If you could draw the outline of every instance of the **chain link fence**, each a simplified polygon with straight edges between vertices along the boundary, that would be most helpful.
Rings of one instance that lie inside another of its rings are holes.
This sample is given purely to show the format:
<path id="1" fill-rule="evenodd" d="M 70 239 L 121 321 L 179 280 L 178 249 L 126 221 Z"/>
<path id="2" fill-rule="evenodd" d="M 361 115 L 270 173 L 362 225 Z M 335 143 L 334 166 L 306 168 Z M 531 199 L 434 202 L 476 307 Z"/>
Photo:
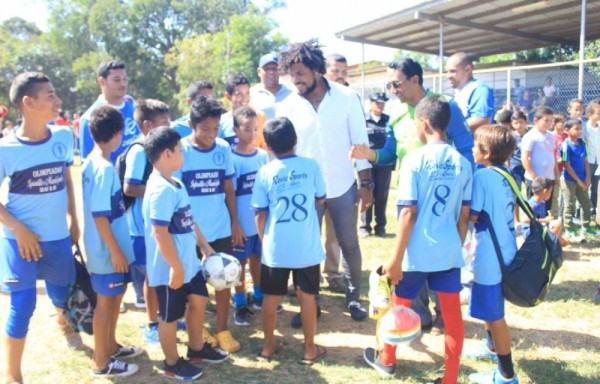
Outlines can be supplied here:
<path id="1" fill-rule="evenodd" d="M 578 97 L 578 85 L 579 65 L 578 61 L 536 65 L 504 67 L 475 70 L 474 77 L 487 83 L 493 90 L 496 110 L 500 109 L 507 100 L 509 94 L 512 105 L 516 108 L 526 109 L 530 114 L 536 107 L 544 105 L 549 107 L 556 111 L 566 112 L 570 100 Z M 595 99 L 600 99 L 600 59 L 584 60 L 583 93 L 584 105 Z M 350 84 L 358 93 L 363 95 L 363 99 L 368 105 L 368 95 L 372 92 L 390 92 L 385 89 L 387 75 L 382 71 L 381 79 L 364 82 L 364 92 L 362 82 Z M 424 74 L 424 88 L 440 92 L 453 96 L 454 92 L 445 78 L 445 74 Z M 392 116 L 399 105 L 398 99 L 390 94 L 390 101 L 386 106 L 386 112 Z"/>

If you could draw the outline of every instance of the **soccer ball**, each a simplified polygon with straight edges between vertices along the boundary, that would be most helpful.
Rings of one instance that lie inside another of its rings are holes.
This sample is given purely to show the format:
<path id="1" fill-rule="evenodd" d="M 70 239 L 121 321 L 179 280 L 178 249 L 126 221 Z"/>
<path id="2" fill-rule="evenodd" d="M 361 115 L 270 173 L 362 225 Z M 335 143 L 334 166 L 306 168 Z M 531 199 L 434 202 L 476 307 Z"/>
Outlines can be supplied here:
<path id="1" fill-rule="evenodd" d="M 237 258 L 234 257 L 225 253 L 216 253 L 202 260 L 202 272 L 206 281 L 218 291 L 233 287 L 239 282 L 241 275 L 241 265 Z"/>
<path id="2" fill-rule="evenodd" d="M 381 319 L 379 323 L 378 332 L 379 340 L 385 343 L 394 345 L 402 343 L 406 343 L 411 341 L 418 337 L 421 332 L 421 323 L 419 315 L 416 312 L 409 308 L 404 306 L 393 306 Z"/>

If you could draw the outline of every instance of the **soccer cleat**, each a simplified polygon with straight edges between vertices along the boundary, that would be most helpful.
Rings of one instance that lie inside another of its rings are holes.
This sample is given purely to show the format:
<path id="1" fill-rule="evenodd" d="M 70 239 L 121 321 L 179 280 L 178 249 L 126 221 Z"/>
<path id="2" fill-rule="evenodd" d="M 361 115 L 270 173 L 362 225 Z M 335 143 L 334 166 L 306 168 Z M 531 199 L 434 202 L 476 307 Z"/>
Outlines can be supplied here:
<path id="1" fill-rule="evenodd" d="M 165 361 L 162 370 L 159 370 L 160 373 L 166 377 L 179 380 L 186 381 L 194 380 L 200 377 L 203 373 L 203 369 L 199 367 L 195 366 L 191 364 L 182 357 L 180 357 L 177 362 L 173 365 L 168 365 Z"/>
<path id="2" fill-rule="evenodd" d="M 224 361 L 228 359 L 229 353 L 225 352 L 213 348 L 209 343 L 205 343 L 202 349 L 198 351 L 196 351 L 188 347 L 187 356 L 189 362 L 193 364 L 202 363 L 202 362 L 209 363 L 219 363 Z"/>
<path id="3" fill-rule="evenodd" d="M 381 377 L 389 379 L 394 377 L 395 373 L 395 366 L 393 365 L 387 366 L 382 363 L 380 359 L 380 352 L 372 348 L 367 348 L 363 350 L 363 358 L 367 364 L 373 368 L 378 372 Z"/>
<path id="4" fill-rule="evenodd" d="M 513 378 L 508 379 L 503 377 L 497 369 L 493 369 L 489 371 L 482 373 L 474 373 L 469 375 L 469 382 L 476 384 L 518 384 L 519 382 L 518 378 L 516 374 Z"/>
<path id="5" fill-rule="evenodd" d="M 350 314 L 352 319 L 356 321 L 360 321 L 364 320 L 367 316 L 367 312 L 358 301 L 354 300 L 353 300 L 348 303 L 348 310 Z"/>
<path id="6" fill-rule="evenodd" d="M 231 353 L 239 351 L 241 347 L 238 341 L 234 338 L 229 330 L 225 330 L 217 333 L 216 338 L 218 342 L 220 348 L 225 351 Z"/>
<path id="7" fill-rule="evenodd" d="M 116 352 L 110 356 L 114 359 L 123 358 L 131 358 L 136 357 L 143 353 L 144 351 L 143 349 L 139 347 L 127 346 L 123 346 L 119 344 L 118 343 L 118 348 Z"/>
<path id="8" fill-rule="evenodd" d="M 234 316 L 234 323 L 239 326 L 250 326 L 250 321 L 251 317 L 253 314 L 251 310 L 246 306 L 242 306 L 240 307 L 235 309 Z"/>
<path id="9" fill-rule="evenodd" d="M 151 324 L 149 324 L 144 327 L 143 334 L 143 340 L 145 343 L 154 344 L 159 344 L 158 324 L 149 325 Z"/>
<path id="10" fill-rule="evenodd" d="M 371 272 L 369 278 L 369 291 L 368 295 L 370 304 L 369 307 L 369 316 L 373 319 L 378 319 L 390 308 L 392 303 L 391 298 L 391 286 L 386 276 L 381 274 L 381 266 Z"/>
<path id="11" fill-rule="evenodd" d="M 481 343 L 474 349 L 464 354 L 465 357 L 478 360 L 488 360 L 497 361 L 497 354 L 489 349 L 487 345 L 487 340 L 485 339 L 481 339 Z"/>
<path id="12" fill-rule="evenodd" d="M 92 370 L 91 372 L 93 376 L 98 377 L 125 377 L 130 376 L 136 373 L 139 369 L 138 365 L 126 363 L 121 361 L 110 358 L 109 362 L 105 368 L 101 370 Z"/>

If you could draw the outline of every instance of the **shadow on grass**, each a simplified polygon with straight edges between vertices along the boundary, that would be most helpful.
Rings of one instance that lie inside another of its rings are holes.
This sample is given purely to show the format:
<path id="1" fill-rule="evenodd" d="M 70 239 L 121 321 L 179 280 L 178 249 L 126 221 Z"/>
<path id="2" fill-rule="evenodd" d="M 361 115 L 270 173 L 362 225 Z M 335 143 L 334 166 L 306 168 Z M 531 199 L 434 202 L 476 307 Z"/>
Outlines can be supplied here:
<path id="1" fill-rule="evenodd" d="M 592 280 L 580 281 L 563 281 L 559 283 L 553 283 L 551 286 L 547 296 L 546 295 L 545 301 L 568 301 L 573 300 L 586 301 L 590 301 L 593 296 L 600 281 L 600 279 L 597 281 Z"/>
<path id="2" fill-rule="evenodd" d="M 572 369 L 567 362 L 544 359 L 519 359 L 519 369 L 525 371 L 534 383 L 561 383 L 584 384 L 597 384 L 600 379 L 599 377 L 591 378 L 581 376 L 578 372 Z"/>
<path id="3" fill-rule="evenodd" d="M 556 348 L 565 351 L 578 351 L 582 349 L 586 349 L 595 350 L 600 344 L 600 338 L 589 334 L 562 330 L 525 329 L 509 323 L 511 336 L 513 343 L 518 340 L 522 341 L 518 344 L 518 349 L 529 349 L 541 347 L 552 348 Z M 483 324 L 467 319 L 465 319 L 465 339 L 476 339 L 484 337 L 485 333 Z"/>

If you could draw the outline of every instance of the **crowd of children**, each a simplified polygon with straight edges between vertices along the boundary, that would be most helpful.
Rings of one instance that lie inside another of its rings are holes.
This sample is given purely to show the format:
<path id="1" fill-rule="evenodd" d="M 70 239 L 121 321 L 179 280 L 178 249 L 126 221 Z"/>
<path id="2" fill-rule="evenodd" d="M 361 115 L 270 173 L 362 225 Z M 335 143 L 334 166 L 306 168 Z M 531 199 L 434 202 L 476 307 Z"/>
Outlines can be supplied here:
<path id="1" fill-rule="evenodd" d="M 195 363 L 219 363 L 241 347 L 228 328 L 229 306 L 233 299 L 235 325 L 249 326 L 252 308 L 262 311 L 263 344 L 256 358 L 270 360 L 280 349 L 274 335 L 281 297 L 287 294 L 290 274 L 300 304 L 304 346 L 299 362 L 308 366 L 326 356 L 327 350 L 315 343 L 320 266 L 324 258 L 316 206 L 326 198 L 324 179 L 316 161 L 293 154 L 297 139 L 293 124 L 285 117 L 263 122 L 260 113 L 249 107 L 237 87 L 248 88 L 247 81 L 238 79 L 227 91 L 235 108 L 229 114 L 216 99 L 192 92 L 189 116 L 176 124 L 190 128 L 185 138 L 169 125 L 169 107 L 153 98 L 137 102 L 133 116 L 141 134 L 121 149 L 127 123 L 121 111 L 109 105 L 98 105 L 88 117 L 87 157 L 82 167 L 83 215 L 83 240 L 92 286 L 98 297 L 94 318 L 94 350 L 90 372 L 97 377 L 129 376 L 136 373 L 138 366 L 121 360 L 140 356 L 143 348 L 118 344 L 116 329 L 120 305 L 128 282 L 133 282 L 137 305 L 146 308 L 148 322 L 142 334 L 147 343 L 160 343 L 165 358 L 160 370 L 166 377 L 193 381 L 204 373 Z M 473 383 L 519 383 L 512 362 L 510 333 L 505 318 L 500 269 L 487 227 L 494 227 L 505 263 L 510 263 L 517 249 L 514 192 L 493 166 L 510 170 L 520 188 L 524 181 L 534 213 L 558 235 L 564 225 L 567 241 L 595 232 L 600 146 L 600 101 L 593 101 L 586 107 L 587 122 L 582 122 L 583 102 L 571 100 L 568 119 L 543 106 L 536 110 L 532 129 L 527 131 L 527 113 L 506 110 L 497 117 L 503 125 L 486 125 L 475 130 L 474 160 L 484 168 L 477 170 L 445 140 L 450 117 L 450 105 L 439 96 L 428 96 L 414 110 L 418 139 L 426 145 L 404 157 L 399 174 L 398 210 L 399 226 L 393 256 L 383 264 L 382 271 L 395 286 L 393 302 L 408 307 L 425 283 L 438 292 L 445 329 L 445 371 L 434 383 L 454 384 L 458 379 L 464 336 L 464 326 L 460 306 L 462 247 L 471 220 L 474 224 L 476 244 L 469 315 L 484 322 L 487 336 L 480 348 L 464 356 L 497 360 L 497 370 L 469 375 Z M 14 78 L 9 97 L 24 117 L 18 132 L 0 140 L 0 179 L 11 178 L 6 204 L 0 205 L 0 286 L 12 296 L 6 327 L 6 382 L 22 382 L 21 364 L 27 331 L 36 300 L 36 278 L 45 280 L 47 293 L 57 310 L 59 325 L 74 348 L 82 342 L 66 323 L 64 316 L 68 290 L 75 277 L 70 245 L 80 238 L 70 166 L 73 162 L 73 136 L 67 129 L 46 125 L 57 117 L 60 101 L 46 75 L 30 71 Z M 199 261 L 217 252 L 235 255 L 250 272 L 254 285 L 249 304 L 243 277 L 232 298 L 230 288 L 216 292 L 216 335 L 210 335 L 203 325 L 209 294 Z M 362 354 L 367 363 L 385 377 L 395 375 L 396 347 L 385 344 L 380 351 L 369 347 Z M 184 325 L 189 337 L 186 358 L 178 356 L 176 331 Z M 222 139 L 223 116 L 232 121 L 229 141 Z M 581 208 L 576 232 L 576 200 Z M 106 82 L 111 70 L 101 76 Z M 115 162 L 125 169 L 115 170 Z"/>

